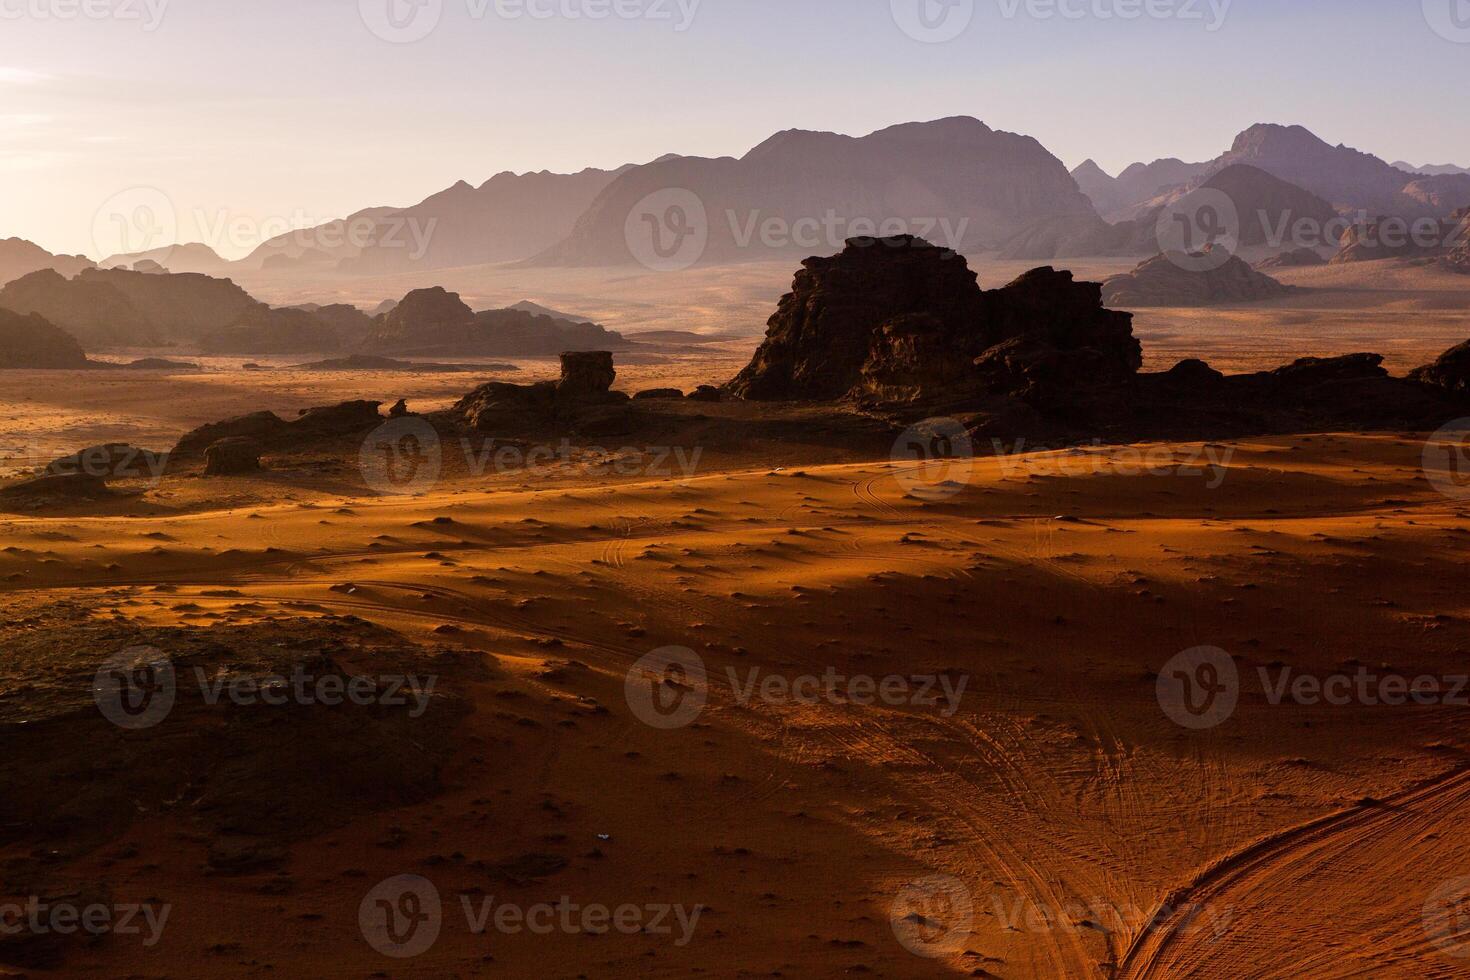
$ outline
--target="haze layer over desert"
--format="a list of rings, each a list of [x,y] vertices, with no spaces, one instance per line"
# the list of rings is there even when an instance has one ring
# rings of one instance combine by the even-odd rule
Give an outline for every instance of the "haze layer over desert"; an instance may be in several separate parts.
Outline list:
[[[676,2],[201,4],[0,2],[0,737],[0,977],[537,977],[1449,978],[1470,975],[1470,599],[1470,137],[1459,102],[1470,76],[1470,12],[1461,0],[1402,5],[1215,3]],[[1411,75],[1346,66],[1363,46],[1394,51]]]

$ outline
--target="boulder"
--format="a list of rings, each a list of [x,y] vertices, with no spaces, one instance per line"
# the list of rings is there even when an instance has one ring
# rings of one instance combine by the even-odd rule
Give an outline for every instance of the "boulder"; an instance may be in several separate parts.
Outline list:
[[[710,385],[699,385],[696,389],[687,396],[689,400],[703,402],[719,402],[723,400],[723,393],[720,388]]]
[[[260,470],[260,445],[250,438],[233,437],[219,440],[211,444],[205,451],[205,466],[204,475],[209,476],[228,476],[252,473]]]
[[[0,308],[0,369],[67,369],[88,368],[89,362],[79,342],[73,337],[38,314],[21,315]]]
[[[683,390],[675,388],[657,388],[640,391],[633,395],[633,400],[666,400],[681,399],[685,398]]]
[[[1222,263],[1215,253],[1217,246],[1209,246],[1201,253],[1162,253],[1142,263],[1131,272],[1110,278],[1103,286],[1103,302],[1110,307],[1128,308],[1149,307],[1202,307],[1222,304],[1245,303],[1279,298],[1291,294],[1295,289],[1253,269],[1237,256],[1231,255]]]
[[[410,414],[407,405],[406,400],[400,399],[389,409],[388,416],[391,420],[404,417]]]
[[[612,353],[605,351],[565,352],[561,354],[561,378],[557,386],[557,399],[564,402],[604,400],[616,377]]]
[[[600,428],[612,430],[626,427],[628,395],[609,390],[615,378],[613,355],[608,352],[571,352],[562,354],[562,375],[559,381],[520,385],[503,382],[491,382],[469,392],[450,412],[470,427],[482,431],[523,431],[554,427],[579,430],[581,426],[596,423]]]

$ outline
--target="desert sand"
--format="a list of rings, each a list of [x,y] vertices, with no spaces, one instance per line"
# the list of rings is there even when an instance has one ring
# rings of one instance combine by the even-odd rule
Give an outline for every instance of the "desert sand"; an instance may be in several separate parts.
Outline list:
[[[1410,676],[1462,670],[1469,637],[1460,573],[1470,548],[1470,505],[1433,490],[1420,470],[1423,434],[1307,436],[1157,449],[1148,473],[1128,446],[986,458],[940,472],[829,449],[800,467],[723,451],[688,472],[613,474],[578,463],[447,479],[423,497],[387,497],[284,476],[164,483],[139,500],[0,517],[0,593],[10,630],[78,618],[139,629],[354,615],[428,648],[460,651],[486,667],[458,689],[470,705],[433,797],[303,836],[284,862],[251,873],[202,874],[213,841],[183,811],[142,808],[116,839],[49,872],[64,883],[105,882],[116,902],[170,902],[167,942],[148,950],[120,938],[67,953],[65,976],[572,976],[1459,976],[1422,923],[1425,903],[1468,859],[1463,707],[1275,707],[1249,682],[1234,717],[1213,731],[1185,730],[1159,710],[1155,672],[1187,647],[1229,650],[1244,675],[1281,661],[1317,674],[1379,664]],[[474,934],[460,909],[468,902],[677,903],[700,912],[691,932],[583,935]],[[388,960],[361,940],[358,905],[377,882],[408,873],[433,881],[447,909],[437,944],[413,960]],[[959,703],[872,705],[740,698],[745,678],[826,673],[934,677],[965,685]],[[710,670],[708,703],[694,725],[665,731],[640,722],[624,691],[629,669],[652,650],[672,646],[694,650]],[[238,381],[224,372],[179,384],[175,424]],[[59,648],[45,670],[86,677],[101,651]],[[962,884],[973,926],[959,933],[954,901],[923,891],[931,879]],[[37,676],[26,666],[0,669],[0,705]],[[258,397],[278,405],[291,379],[264,374]],[[106,397],[68,408],[86,415],[113,411]],[[496,874],[529,855],[526,874]]]

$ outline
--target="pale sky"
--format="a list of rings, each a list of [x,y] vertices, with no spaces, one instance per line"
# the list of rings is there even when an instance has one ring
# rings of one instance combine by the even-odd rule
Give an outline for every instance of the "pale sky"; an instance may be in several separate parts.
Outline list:
[[[263,235],[382,204],[407,205],[462,178],[477,185],[500,170],[573,170],[646,161],[661,154],[738,155],[777,130],[796,127],[862,134],[897,122],[964,114],[1037,138],[1070,167],[1091,156],[1113,174],[1132,161],[1167,156],[1206,160],[1222,152],[1236,132],[1256,122],[1301,123],[1325,139],[1412,163],[1470,163],[1470,132],[1463,103],[1470,88],[1470,0],[961,0],[935,30],[953,30],[972,3],[973,17],[952,41],[925,44],[905,32],[920,1],[942,15],[946,0],[0,0],[0,238],[19,235],[56,252],[97,254],[111,234],[93,222],[118,199],[168,203],[182,240],[203,240],[231,258],[246,253]],[[414,43],[389,43],[368,24],[384,33],[430,31]],[[1169,16],[1122,19],[1121,14],[1151,8]]]

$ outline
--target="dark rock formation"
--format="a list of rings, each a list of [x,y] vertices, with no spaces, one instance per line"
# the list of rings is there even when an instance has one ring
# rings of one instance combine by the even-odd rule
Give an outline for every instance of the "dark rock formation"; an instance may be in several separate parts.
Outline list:
[[[1462,396],[1470,396],[1470,340],[1447,351],[1431,364],[1418,368],[1409,377],[1422,383]]]
[[[557,319],[520,309],[489,310],[475,314],[457,295],[435,287],[412,291],[389,312],[378,317],[364,347],[375,352],[399,356],[551,356],[566,351],[625,349],[629,345],[623,336],[594,324]]]
[[[1409,259],[1448,256],[1458,249],[1470,246],[1470,208],[1466,208],[1445,219],[1420,218],[1415,220],[1389,216],[1353,226],[1343,236],[1338,253],[1331,260],[1332,265],[1397,258]]]
[[[0,488],[0,505],[30,509],[76,502],[103,499],[111,494],[103,477],[86,473],[65,473],[54,475],[45,475],[20,481]]]
[[[976,438],[1025,439],[1033,446],[1099,438],[1120,442],[1166,439],[1193,441],[1255,434],[1350,429],[1433,429],[1470,412],[1470,342],[1409,379],[1389,377],[1377,353],[1303,359],[1274,371],[1227,377],[1199,360],[1187,360],[1162,373],[1138,373],[1142,360],[1129,315],[1103,309],[1100,288],[1049,268],[1033,270],[1003,289],[981,293],[963,262],[912,240],[905,248],[879,248],[854,242],[840,256],[806,261],[792,293],[783,298],[765,342],[750,365],[729,387],[749,399],[856,400],[874,414],[899,422],[943,414],[960,420]]]
[[[1315,249],[1304,247],[1285,251],[1256,263],[1255,268],[1259,270],[1278,268],[1287,268],[1310,267],[1325,265],[1327,261]]]
[[[557,386],[557,401],[569,404],[589,400],[595,401],[606,397],[616,377],[612,353],[607,351],[565,352],[561,354],[561,377]]]
[[[628,395],[609,390],[615,378],[612,355],[608,352],[570,352],[562,354],[562,379],[523,386],[495,381],[475,389],[458,402],[450,412],[452,418],[480,431],[524,431],[552,425],[578,430],[591,426],[615,429],[626,421]]]
[[[241,475],[256,472],[261,469],[260,458],[260,445],[253,439],[241,437],[231,437],[218,440],[205,449],[205,464],[204,475],[209,476],[222,476]]]
[[[86,269],[70,280],[49,269],[20,278],[0,290],[0,308],[39,313],[88,344],[154,345],[166,342],[194,343],[210,333],[226,329],[262,305],[228,279],[216,279],[202,274],[151,274],[121,269]]]
[[[719,402],[723,400],[723,392],[718,387],[710,385],[699,385],[695,390],[689,393],[688,399],[692,401],[707,402]]]
[[[389,408],[388,416],[391,420],[404,417],[410,414],[408,408],[407,403],[405,399],[400,399]]]
[[[1109,307],[1130,308],[1163,306],[1172,307],[1199,307],[1231,303],[1245,303],[1278,298],[1289,294],[1295,290],[1252,268],[1237,256],[1231,256],[1216,268],[1206,268],[1216,262],[1209,257],[1218,246],[1208,246],[1205,252],[1182,255],[1178,253],[1160,254],[1140,264],[1133,272],[1110,278],[1103,286],[1103,300]]]
[[[72,369],[89,367],[89,362],[79,342],[72,336],[39,315],[22,315],[0,308],[0,369]]]
[[[80,473],[107,479],[156,478],[162,475],[167,463],[167,456],[122,443],[110,443],[87,448],[55,460],[46,466],[45,475],[62,475]]]
[[[1141,362],[1140,347],[1131,334],[1131,317],[1102,309],[1098,285],[1074,282],[1070,273],[1038,268],[999,290],[983,292],[963,257],[910,237],[854,240],[837,256],[807,259],[770,322],[767,337],[750,364],[727,386],[731,394],[751,400],[828,400],[846,398],[879,403],[913,403],[972,398],[1027,388],[1042,376],[1086,375],[1091,383],[1135,372]]]
[[[512,372],[520,369],[515,365],[507,363],[443,363],[406,361],[374,355],[356,354],[350,356],[294,365],[293,369],[312,371],[345,371],[352,372],[383,371],[413,373],[465,373]]]
[[[109,367],[128,370],[193,371],[201,370],[200,365],[190,362],[175,361],[162,358],[151,357],[139,359],[118,365],[105,365]]]
[[[184,435],[175,447],[173,455],[180,457],[197,456],[218,441],[231,438],[246,438],[274,448],[290,447],[313,441],[337,439],[362,435],[383,421],[379,413],[380,401],[351,401],[335,406],[305,410],[296,420],[287,421],[266,410],[234,419],[205,425]]]
[[[337,350],[343,345],[336,327],[309,311],[289,308],[273,309],[262,306],[252,309],[229,327],[209,333],[198,341],[203,352],[215,355],[270,354],[293,354]]]
[[[637,392],[633,397],[634,400],[671,400],[684,398],[684,392],[676,388],[655,388]]]

